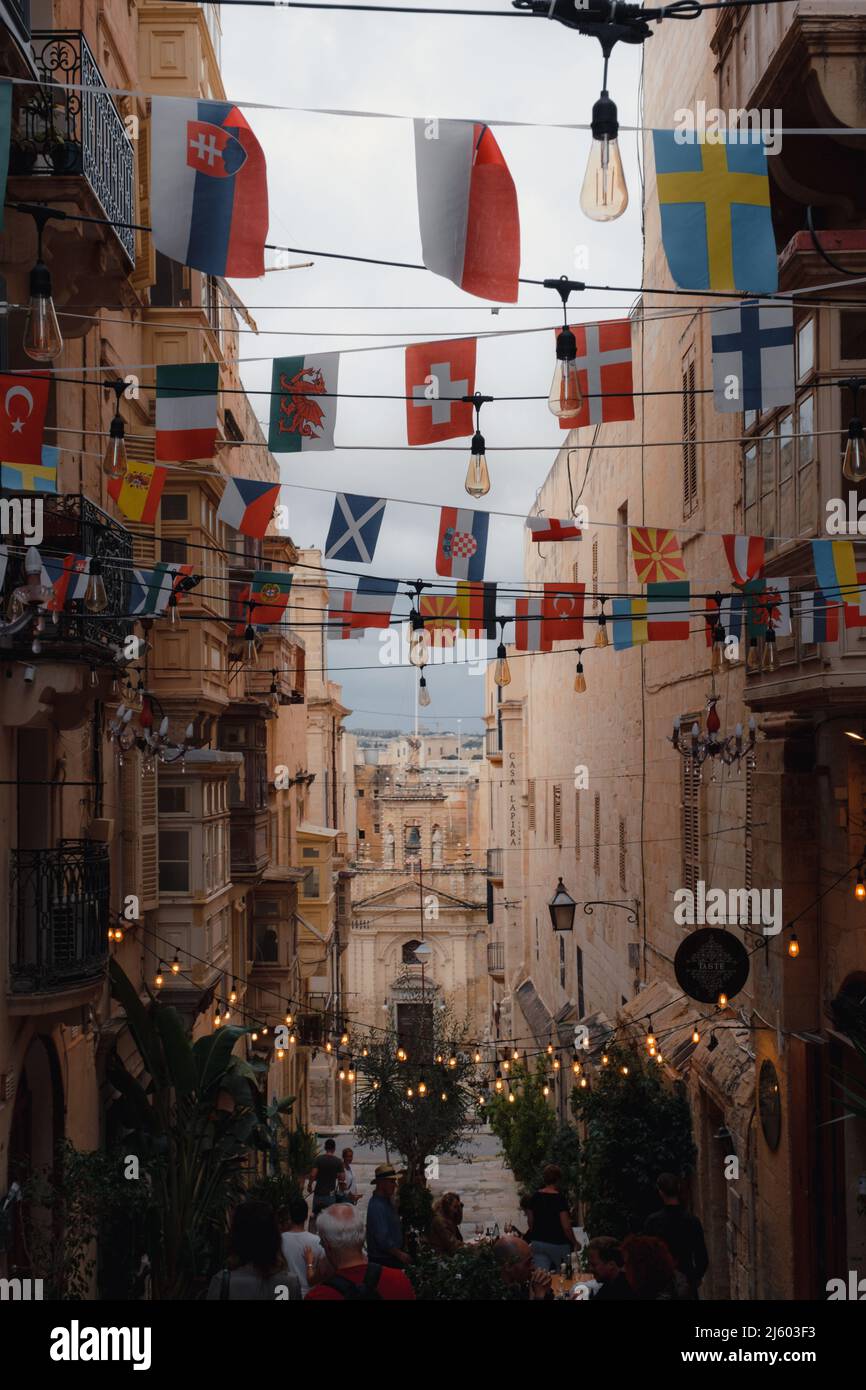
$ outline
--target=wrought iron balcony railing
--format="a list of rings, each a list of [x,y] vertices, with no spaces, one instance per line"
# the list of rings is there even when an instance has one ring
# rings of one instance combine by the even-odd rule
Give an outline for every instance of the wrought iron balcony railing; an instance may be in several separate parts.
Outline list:
[[[135,234],[130,225],[135,222],[134,149],[83,32],[77,31],[33,31],[30,45],[37,68],[43,76],[43,85],[28,91],[17,112],[17,128],[10,159],[10,172],[51,177],[84,176],[133,266],[135,262]]]
[[[133,553],[131,533],[82,494],[35,496],[30,494],[6,494],[11,498],[19,497],[41,507],[43,538],[39,546],[40,552],[54,556],[81,555],[100,559],[108,606],[98,614],[89,613],[83,600],[71,600],[56,614],[57,622],[47,616],[39,636],[44,655],[88,662],[101,659],[114,660],[113,646],[121,643],[130,630],[128,586]],[[8,537],[10,553],[0,591],[0,603],[5,611],[12,592],[25,584],[24,551],[29,542],[26,535],[10,533]],[[31,628],[11,642],[30,648],[34,634]]]
[[[109,856],[107,844],[77,839],[61,839],[53,849],[12,850],[10,868],[10,987],[12,993],[30,993],[67,989],[100,975],[108,955],[109,895]]]
[[[491,942],[487,944],[487,969],[489,974],[498,976],[504,974],[505,964],[504,943],[500,941],[496,942]]]

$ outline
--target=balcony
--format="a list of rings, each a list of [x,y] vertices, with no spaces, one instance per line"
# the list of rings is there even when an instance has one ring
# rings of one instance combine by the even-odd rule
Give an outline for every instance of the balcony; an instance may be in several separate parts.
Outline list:
[[[485,753],[486,757],[492,760],[501,761],[502,757],[502,732],[501,723],[497,722],[497,724],[485,730]]]
[[[15,201],[51,203],[68,212],[72,221],[51,223],[44,242],[49,269],[56,259],[56,281],[63,305],[115,302],[119,279],[126,279],[135,264],[135,175],[134,148],[85,37],[80,31],[33,31],[29,51],[41,83],[15,88],[7,197]],[[35,241],[30,217],[11,213],[8,227],[21,260],[10,283],[10,294],[26,294],[26,276],[32,263]],[[72,320],[64,323],[64,335],[76,336]],[[76,213],[98,220],[92,223],[74,221]]]
[[[505,968],[505,957],[504,942],[499,941],[487,943],[487,970],[489,975],[499,980],[504,980]]]
[[[54,556],[79,555],[100,559],[109,607],[95,616],[86,611],[83,600],[69,600],[54,622],[48,618],[39,636],[45,660],[62,658],[85,664],[114,663],[114,646],[123,642],[132,624],[122,616],[128,612],[127,571],[132,562],[132,537],[127,530],[82,494],[44,495],[4,493],[10,500],[10,528],[4,538],[17,553],[10,553],[0,592],[4,612],[14,590],[25,585],[24,550],[31,542],[17,526],[16,517],[28,518],[26,509],[16,514],[16,498],[23,502],[41,504],[43,536],[39,549]],[[30,664],[33,630],[30,624],[20,635],[11,637],[5,654],[26,654]]]
[[[264,699],[270,697],[272,680],[276,687],[277,702],[280,706],[304,703],[305,673],[305,652],[301,640],[290,630],[281,626],[261,631],[262,646],[258,656],[256,666],[248,669],[246,676],[246,693],[249,698]]]
[[[10,872],[10,991],[13,996],[68,992],[99,979],[104,971],[108,953],[109,891],[109,852],[106,844],[77,839],[62,839],[54,849],[11,850]]]
[[[502,881],[504,868],[504,851],[500,848],[487,849],[486,854],[486,873],[488,877]]]

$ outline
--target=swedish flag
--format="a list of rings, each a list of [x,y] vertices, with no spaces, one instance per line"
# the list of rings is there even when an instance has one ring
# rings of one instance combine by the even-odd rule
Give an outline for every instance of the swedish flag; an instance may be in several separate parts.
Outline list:
[[[663,247],[676,286],[694,290],[736,290],[745,293],[770,293],[778,288],[777,256],[771,214],[766,151],[759,132],[739,131],[720,132],[717,143],[702,142],[695,133],[686,133],[684,143],[679,143],[672,130],[653,130],[653,139]]]
[[[31,465],[20,463],[0,463],[0,489],[12,491],[57,494],[57,470],[59,458],[59,449],[51,446],[42,446],[41,465]]]

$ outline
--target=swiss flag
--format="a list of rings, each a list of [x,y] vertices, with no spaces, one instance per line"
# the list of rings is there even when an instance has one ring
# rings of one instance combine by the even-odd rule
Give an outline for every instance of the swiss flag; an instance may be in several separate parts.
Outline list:
[[[543,603],[543,636],[546,641],[582,641],[584,633],[583,622],[585,584],[567,584],[545,583]]]
[[[42,446],[50,383],[48,375],[29,373],[25,376],[0,375],[0,462],[39,466],[42,460]]]
[[[584,398],[580,413],[575,417],[560,420],[561,429],[568,429],[599,423],[634,419],[631,335],[631,323],[627,318],[571,326],[576,340],[576,360],[580,388]]]
[[[473,405],[452,398],[475,394],[476,340],[471,338],[407,346],[405,361],[405,385],[408,442],[411,446],[429,444],[453,438],[469,437],[474,431]]]

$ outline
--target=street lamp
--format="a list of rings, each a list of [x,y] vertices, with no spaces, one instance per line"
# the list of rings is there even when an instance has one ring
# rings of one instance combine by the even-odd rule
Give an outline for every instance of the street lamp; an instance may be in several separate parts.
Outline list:
[[[575,900],[568,893],[564,886],[562,878],[560,877],[554,894],[548,905],[554,932],[565,931],[572,931],[576,906]]]

